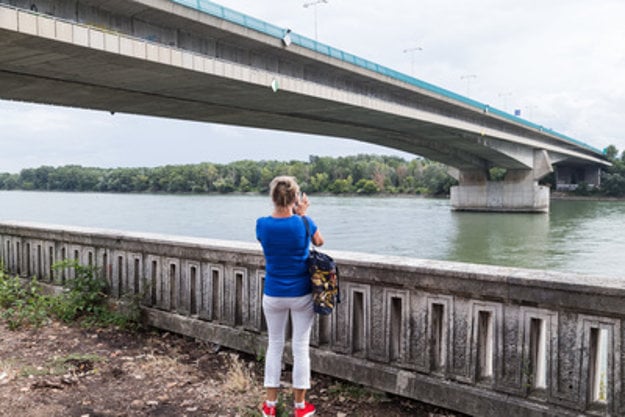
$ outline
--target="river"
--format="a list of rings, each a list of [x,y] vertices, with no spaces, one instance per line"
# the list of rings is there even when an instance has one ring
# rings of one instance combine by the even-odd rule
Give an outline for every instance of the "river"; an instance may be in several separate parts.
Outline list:
[[[320,227],[329,249],[397,255],[412,257],[565,271],[614,276],[625,276],[621,267],[625,254],[625,201],[575,201],[553,200],[549,214],[515,214],[452,212],[448,200],[405,197],[353,197],[311,196],[312,203],[309,213]],[[0,191],[0,221],[17,220],[104,228],[131,231],[139,231],[243,241],[255,241],[254,227],[256,218],[270,213],[272,207],[268,196],[251,195],[169,195]]]

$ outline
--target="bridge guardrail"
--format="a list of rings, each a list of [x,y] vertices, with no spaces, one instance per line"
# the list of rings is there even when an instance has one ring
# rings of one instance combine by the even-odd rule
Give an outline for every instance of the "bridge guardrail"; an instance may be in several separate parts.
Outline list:
[[[602,156],[604,152],[583,142],[563,134],[477,101],[389,68],[332,47],[298,34],[290,32],[293,43],[305,48],[380,74],[469,106],[483,112],[492,114],[547,134],[582,147]],[[228,21],[273,37],[280,39],[286,34],[286,30],[274,25],[216,4],[207,0],[169,0],[180,5],[192,8],[204,13],[224,19]],[[86,27],[94,27],[91,25],[85,25],[69,20],[55,17],[56,20],[69,22]],[[19,8],[19,10],[35,15],[42,15],[38,12]],[[141,39],[155,45],[161,45],[152,39]],[[0,7],[16,8],[16,7],[0,3]]]

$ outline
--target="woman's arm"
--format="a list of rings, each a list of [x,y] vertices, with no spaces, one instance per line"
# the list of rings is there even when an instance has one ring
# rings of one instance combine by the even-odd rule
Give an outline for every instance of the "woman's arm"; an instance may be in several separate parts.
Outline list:
[[[303,193],[301,200],[298,201],[294,208],[295,213],[301,216],[305,216],[306,212],[310,205],[310,202],[306,193]],[[324,243],[324,239],[318,229],[312,237],[312,243],[316,246],[322,246]]]
[[[318,229],[312,237],[312,241],[315,246],[321,246],[324,244],[324,240],[319,230]]]

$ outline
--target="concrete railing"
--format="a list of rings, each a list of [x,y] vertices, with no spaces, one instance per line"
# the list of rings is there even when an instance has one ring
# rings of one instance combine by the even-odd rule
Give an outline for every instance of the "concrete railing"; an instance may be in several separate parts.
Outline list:
[[[625,399],[621,385],[625,349],[623,325],[625,317],[625,280],[510,268],[339,252],[332,253],[340,264],[342,301],[333,317],[316,317],[312,335],[312,366],[315,371],[472,415],[493,417],[510,416],[622,416],[625,412]],[[260,355],[267,341],[260,303],[264,276],[262,252],[257,244],[0,221],[0,257],[8,271],[58,285],[71,277],[71,271],[52,270],[52,263],[64,259],[76,259],[85,264],[100,265],[115,298],[127,293],[141,294],[147,319],[150,325]]]

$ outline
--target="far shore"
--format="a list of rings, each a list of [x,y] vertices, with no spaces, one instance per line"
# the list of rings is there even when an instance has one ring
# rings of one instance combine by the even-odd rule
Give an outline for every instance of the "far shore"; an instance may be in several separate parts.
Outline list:
[[[4,190],[0,190],[2,191],[37,192],[74,193],[126,194],[147,195],[179,195],[198,196],[202,195],[213,196],[265,196],[268,192],[248,191],[250,192],[236,191],[224,193],[214,191],[193,193],[194,192],[180,192],[174,193],[162,191],[134,191],[124,192],[112,191],[76,190],[24,190],[20,189]],[[410,193],[395,193],[381,192],[368,194],[352,192],[348,193],[314,192],[316,193],[306,193],[311,196],[334,197],[357,197],[380,198],[407,198],[430,199],[449,199],[450,195],[434,195]],[[550,196],[550,200],[609,201],[625,201],[625,197],[613,197],[597,195],[584,196],[561,192],[551,191]]]
[[[599,196],[595,195],[591,196],[582,196],[559,192],[552,192],[550,198],[553,200],[569,200],[592,201],[625,201],[625,197],[619,197]]]

